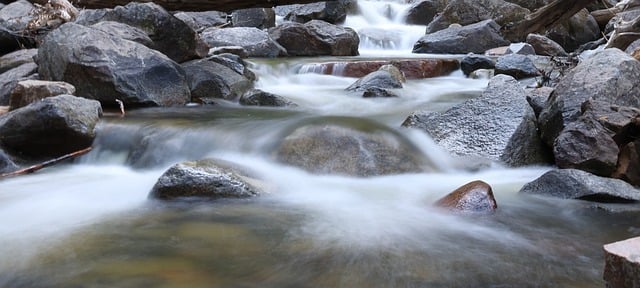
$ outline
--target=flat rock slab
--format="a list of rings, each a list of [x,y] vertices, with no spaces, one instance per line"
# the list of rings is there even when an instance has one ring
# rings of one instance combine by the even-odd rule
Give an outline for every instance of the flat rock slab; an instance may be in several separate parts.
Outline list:
[[[640,237],[638,237],[604,245],[605,257],[605,264],[604,275],[603,277],[606,282],[606,286],[611,288],[626,287],[640,287]]]
[[[377,61],[338,62],[312,63],[302,66],[300,72],[305,73],[315,73],[329,75],[361,78],[385,65],[392,65],[398,68],[404,75],[406,79],[419,79],[443,76],[455,71],[459,68],[459,61],[451,59],[398,59],[400,60]]]

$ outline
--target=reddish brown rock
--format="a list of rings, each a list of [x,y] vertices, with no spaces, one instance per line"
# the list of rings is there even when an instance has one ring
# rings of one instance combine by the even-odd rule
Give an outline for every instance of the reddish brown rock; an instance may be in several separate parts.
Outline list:
[[[604,246],[605,256],[604,281],[605,279],[608,288],[629,287],[640,287],[640,237],[638,237],[605,245]]]
[[[303,66],[300,71],[303,73],[314,73],[359,78],[377,70],[384,65],[392,65],[398,68],[404,75],[408,79],[419,79],[428,78],[446,75],[459,68],[459,64],[457,60],[449,59],[403,59],[399,60],[379,61],[337,62],[315,63]]]
[[[497,209],[497,204],[493,194],[491,186],[485,182],[476,180],[462,186],[439,200],[435,204],[436,206],[459,212],[464,212],[483,213],[492,212]]]
[[[13,90],[10,97],[10,110],[14,110],[28,105],[34,102],[39,101],[47,97],[51,97],[66,94],[71,95],[75,94],[76,88],[72,85],[65,82],[46,81],[38,80],[26,80],[18,82],[16,86]]]

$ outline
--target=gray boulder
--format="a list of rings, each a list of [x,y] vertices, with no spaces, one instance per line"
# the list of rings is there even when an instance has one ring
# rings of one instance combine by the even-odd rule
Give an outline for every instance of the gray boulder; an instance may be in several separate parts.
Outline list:
[[[235,27],[231,28],[226,28],[222,29],[218,28],[206,28],[201,34],[202,39],[212,48],[230,46],[239,46],[244,48],[250,57],[275,57],[287,55],[286,49],[271,38],[267,32],[254,27]]]
[[[200,32],[207,28],[220,26],[228,24],[227,13],[216,11],[205,11],[203,12],[179,12],[173,15],[184,22],[195,31]]]
[[[355,92],[362,92],[372,87],[384,89],[402,88],[403,86],[401,80],[397,78],[398,73],[393,73],[382,69],[378,70],[370,73],[363,77],[359,79],[344,90]]]
[[[239,100],[239,104],[247,106],[259,106],[276,107],[297,106],[296,104],[283,97],[267,92],[257,89],[253,89],[244,94]]]
[[[413,53],[457,54],[465,54],[470,52],[482,54],[487,50],[493,48],[510,44],[499,33],[500,27],[494,20],[486,20],[476,23],[461,27],[450,27],[440,31],[426,35],[419,39],[413,48]]]
[[[339,24],[345,21],[346,15],[356,7],[356,0],[339,0],[337,1],[333,1],[319,2],[307,4],[298,4],[278,6],[276,8],[276,13],[281,16],[284,16],[284,19],[292,22],[305,23],[312,20],[320,20],[335,24]]]
[[[535,180],[524,185],[519,192],[523,193],[549,196],[566,199],[579,199],[600,202],[613,202],[636,201],[640,200],[640,191],[629,184],[621,180],[597,176],[587,172],[575,169],[554,169],[544,174]]]
[[[535,130],[535,125],[531,125],[535,118],[533,111],[526,101],[526,93],[512,77],[504,75],[497,75],[491,79],[487,88],[479,97],[468,100],[444,112],[415,112],[404,121],[403,126],[417,128],[426,132],[432,137],[437,144],[456,156],[466,156],[481,157],[495,161],[500,160],[515,166],[544,162],[545,156]]]
[[[559,56],[564,57],[568,56],[568,54],[561,45],[545,36],[537,34],[531,34],[527,35],[526,39],[526,43],[530,44],[538,55],[553,56]]]
[[[57,82],[37,80],[27,80],[18,82],[11,94],[9,106],[11,111],[28,105],[34,102],[40,101],[45,98],[66,94],[67,95],[75,95],[75,87],[69,83],[63,82]]]
[[[426,25],[430,23],[439,12],[443,10],[446,4],[444,0],[420,0],[414,2],[408,10],[406,16],[405,21],[407,24],[418,25]]]
[[[0,57],[0,74],[17,67],[23,64],[30,63],[34,63],[34,58],[37,54],[38,49],[22,49],[7,54]]]
[[[133,41],[141,44],[148,47],[153,47],[154,43],[152,39],[148,36],[146,32],[138,28],[122,23],[111,21],[104,21],[91,25],[91,27],[111,35],[127,40]]]
[[[583,44],[600,38],[601,34],[599,26],[597,22],[586,9],[584,9],[574,15],[568,20],[555,26],[546,32],[545,36],[561,45],[566,51],[573,51],[579,48]]]
[[[275,13],[273,8],[249,8],[247,9],[242,9],[233,11],[231,24],[232,23],[233,27],[255,27],[261,29],[266,29],[270,28],[275,27]]]
[[[505,74],[513,77],[519,79],[530,77],[538,76],[540,74],[537,68],[534,63],[531,59],[524,55],[516,54],[508,54],[498,58],[495,65],[495,74]]]
[[[183,63],[182,66],[187,76],[188,83],[191,90],[192,100],[196,102],[208,103],[210,98],[215,98],[231,100],[239,97],[249,90],[253,88],[253,82],[242,74],[242,70],[238,71],[216,61],[219,56],[214,56],[207,59],[195,60]]]
[[[436,206],[456,212],[471,213],[488,213],[493,212],[497,209],[497,205],[491,186],[485,182],[476,180],[462,186],[435,202]]]
[[[33,17],[30,13],[34,7],[29,1],[21,0],[9,4],[0,10],[0,56],[16,50],[23,49],[23,47],[34,47],[35,45],[34,41],[29,36],[20,36],[27,26]]]
[[[353,56],[358,55],[359,36],[353,29],[337,26],[321,20],[313,20],[304,24],[289,22],[269,30],[269,36],[285,48],[289,56],[317,56],[321,55],[344,56]]]
[[[447,28],[452,24],[459,24],[463,26],[479,22],[485,20],[493,19],[497,24],[501,26],[524,19],[524,17],[530,13],[528,9],[520,7],[519,5],[500,0],[450,0],[442,12],[437,16],[428,24],[426,32],[427,34],[436,32]]]
[[[560,81],[547,101],[545,106],[540,115],[538,121],[542,139],[551,147],[555,139],[566,126],[577,119],[581,113],[580,106],[588,99],[598,100],[624,106],[640,107],[640,99],[636,96],[640,94],[640,85],[637,85],[637,79],[640,79],[640,62],[618,49],[613,48],[604,50],[581,62],[573,69],[568,72]]]
[[[90,25],[105,21],[114,21],[129,25],[140,29],[146,32],[153,41],[153,45],[148,47],[161,52],[173,60],[179,63],[192,59],[205,57],[208,51],[208,47],[201,41],[197,33],[189,26],[179,19],[173,16],[160,6],[153,3],[139,3],[133,2],[123,6],[118,6],[114,9],[82,10],[76,21],[77,24],[86,25]]]
[[[363,177],[404,173],[420,172],[426,170],[434,170],[433,166],[429,167],[428,160],[423,157],[419,149],[398,133],[372,121],[348,118],[336,118],[332,119],[320,119],[314,122],[302,124],[291,131],[281,142],[274,153],[278,161],[301,168],[313,173],[346,175]]]
[[[104,105],[115,106],[115,99],[120,99],[128,106],[159,106],[182,105],[189,101],[190,97],[189,89],[183,69],[176,63],[159,52],[135,42],[122,39],[92,28],[71,23],[67,23],[47,35],[39,49],[38,60],[40,64],[38,70],[42,78],[46,80],[67,82],[75,86],[78,94],[84,97],[101,101]]]
[[[99,102],[70,95],[59,95],[61,96],[50,97],[0,116],[0,145],[6,152],[24,159],[39,159],[54,158],[89,147],[95,137],[95,128],[102,113],[101,106]]]
[[[149,197],[164,200],[173,200],[183,198],[200,198],[213,199],[236,198],[246,198],[256,196],[260,194],[260,190],[252,183],[257,181],[242,168],[224,161],[212,159],[204,159],[206,160],[183,162],[175,165],[168,169],[158,180],[150,192]]]
[[[10,97],[11,93],[16,86],[19,81],[30,79],[34,78],[34,73],[36,73],[38,68],[36,64],[32,62],[28,62],[5,72],[0,75],[0,106],[4,106],[9,105]]]
[[[472,54],[473,55],[468,55],[463,58],[460,62],[460,67],[463,73],[468,76],[470,73],[479,69],[495,69],[495,64],[494,60],[486,56],[482,55],[478,55]]]

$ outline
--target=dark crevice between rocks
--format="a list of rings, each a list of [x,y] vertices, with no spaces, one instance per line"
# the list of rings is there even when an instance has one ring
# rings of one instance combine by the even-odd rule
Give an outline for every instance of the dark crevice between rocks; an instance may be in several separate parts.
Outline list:
[[[640,203],[640,201],[637,201],[629,199],[622,198],[610,195],[602,194],[591,194],[593,195],[589,195],[577,198],[577,199],[582,200],[593,202],[604,203],[621,204],[625,204]]]

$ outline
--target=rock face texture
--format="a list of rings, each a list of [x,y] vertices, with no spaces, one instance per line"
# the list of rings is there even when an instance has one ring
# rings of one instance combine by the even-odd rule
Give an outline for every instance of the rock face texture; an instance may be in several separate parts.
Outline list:
[[[499,33],[500,26],[492,20],[487,20],[476,23],[460,27],[453,26],[424,36],[417,41],[413,48],[413,53],[455,54],[465,54],[470,52],[477,53],[483,53],[489,49],[502,46],[509,45],[509,42],[504,39]]]
[[[186,73],[193,101],[202,101],[206,102],[206,99],[213,98],[225,99],[229,100],[238,98],[253,87],[253,79],[248,78],[243,74],[245,67],[240,62],[238,67],[231,66],[231,67],[218,63],[228,58],[214,56],[208,59],[194,60],[181,64]]]
[[[69,83],[63,82],[56,82],[37,80],[25,80],[17,83],[16,86],[12,92],[9,105],[11,111],[28,105],[34,102],[39,101],[45,98],[66,94],[71,95],[75,95],[75,87]]]
[[[318,2],[307,4],[298,4],[278,6],[276,8],[276,13],[281,16],[284,16],[284,20],[301,23],[305,23],[314,20],[322,20],[334,24],[338,24],[344,22],[348,12],[354,9],[357,5],[356,0],[339,0],[335,1]]]
[[[635,287],[640,287],[640,237],[638,237],[604,245],[605,257],[604,279],[607,285],[605,286],[612,288]]]
[[[434,204],[437,206],[458,212],[477,213],[483,213],[492,212],[497,209],[497,205],[491,186],[485,182],[477,180],[466,184],[458,188],[454,191],[439,200]]]
[[[285,23],[273,29],[269,30],[269,36],[285,48],[289,56],[317,56],[321,55],[344,56],[352,56],[359,55],[358,46],[360,41],[357,33],[352,28],[337,26],[321,20],[312,20],[304,24],[291,22]]]
[[[231,46],[239,46],[244,48],[250,57],[275,57],[287,55],[286,49],[271,38],[267,32],[254,27],[238,27],[219,29],[221,28],[212,27],[204,30],[201,34],[202,39],[212,48]]]
[[[227,162],[213,159],[199,160],[201,161],[185,162],[177,164],[168,169],[158,180],[151,191],[149,197],[164,200],[169,200],[183,198],[203,198],[210,199],[233,198],[245,198],[260,195],[260,190],[250,183],[255,180],[239,167]]]
[[[110,35],[99,30],[71,23],[66,23],[47,35],[39,49],[38,56],[39,62],[38,71],[41,77],[46,80],[67,82],[76,87],[77,94],[87,98],[98,100],[104,105],[116,106],[115,100],[120,99],[128,106],[161,106],[182,105],[190,100],[190,92],[183,69],[176,63],[164,55],[141,44]]]
[[[525,17],[531,11],[518,5],[501,0],[450,0],[442,12],[438,15],[428,24],[426,32],[431,33],[445,29],[452,24],[456,23],[464,26],[485,20],[492,19],[499,25],[504,25],[512,22],[516,22]]]

